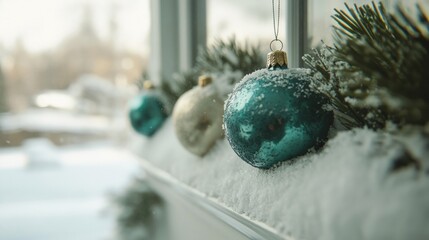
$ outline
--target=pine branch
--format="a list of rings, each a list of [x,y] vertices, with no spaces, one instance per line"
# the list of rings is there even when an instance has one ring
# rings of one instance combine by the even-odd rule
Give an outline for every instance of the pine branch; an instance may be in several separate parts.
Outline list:
[[[313,60],[307,58],[306,62],[314,72],[322,75],[324,79],[317,78],[315,81],[320,89],[329,88],[335,92],[334,101],[334,109],[341,113],[339,119],[344,121],[346,125],[358,127],[362,125],[374,128],[382,128],[387,121],[392,121],[400,125],[409,124],[424,124],[429,121],[429,72],[425,69],[429,59],[429,21],[421,6],[417,5],[418,21],[407,14],[402,8],[398,7],[395,13],[388,13],[382,3],[367,5],[350,7],[345,3],[346,11],[336,9],[333,18],[336,23],[333,48],[329,48],[331,53],[328,63],[326,58]],[[320,57],[320,52],[316,51],[314,55]],[[341,63],[343,67],[337,67],[336,63]]]
[[[207,48],[200,48],[196,60],[196,64],[194,68],[188,71],[175,74],[171,79],[165,79],[159,87],[162,92],[169,98],[172,103],[175,103],[178,98],[187,91],[194,87],[197,83],[198,77],[203,74],[212,75],[224,75],[229,72],[238,72],[242,74],[234,74],[235,78],[227,80],[229,85],[233,85],[240,80],[244,75],[252,72],[260,68],[265,64],[263,56],[258,45],[253,46],[246,44],[242,45],[238,44],[234,38],[224,41],[219,40]]]
[[[265,64],[263,56],[258,45],[252,46],[248,44],[240,45],[236,42],[235,37],[225,41],[218,40],[210,47],[206,49],[201,49],[197,57],[196,69],[203,73],[222,73],[226,71],[241,71],[245,75],[250,73],[260,68]]]
[[[162,207],[164,204],[163,200],[148,186],[144,179],[136,177],[123,193],[111,194],[111,201],[117,208],[116,217],[119,238],[125,240],[149,239],[154,236],[152,235],[153,228],[153,224],[155,224],[156,218],[156,210]]]

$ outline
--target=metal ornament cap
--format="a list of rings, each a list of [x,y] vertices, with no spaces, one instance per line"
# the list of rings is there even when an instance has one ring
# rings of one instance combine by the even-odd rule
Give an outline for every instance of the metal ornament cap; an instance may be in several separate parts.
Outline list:
[[[155,87],[151,81],[149,80],[145,80],[143,83],[143,89],[148,90],[154,89]]]
[[[208,153],[218,139],[222,138],[224,134],[222,127],[224,108],[224,101],[219,96],[214,84],[210,84],[212,78],[199,78],[199,85],[193,88],[182,95],[175,104],[172,116],[176,136],[183,147],[192,153],[201,157]],[[209,82],[205,80],[210,79]]]
[[[267,54],[267,68],[280,67],[287,67],[288,62],[287,60],[287,56],[286,52],[280,50],[276,50]]]
[[[204,87],[212,83],[212,78],[206,75],[203,75],[199,77],[198,82],[198,86],[203,87]]]

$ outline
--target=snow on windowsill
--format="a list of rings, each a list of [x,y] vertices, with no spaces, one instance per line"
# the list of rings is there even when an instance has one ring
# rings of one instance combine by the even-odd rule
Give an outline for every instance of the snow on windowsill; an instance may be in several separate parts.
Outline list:
[[[415,133],[398,137],[365,129],[342,132],[328,142],[320,152],[315,152],[299,157],[292,163],[286,162],[273,169],[263,170],[252,167],[238,158],[225,139],[220,140],[203,159],[188,153],[176,139],[172,123],[169,118],[156,135],[148,139],[134,134],[131,147],[135,152],[158,168],[166,172],[178,180],[234,211],[251,219],[266,224],[283,236],[290,236],[296,239],[347,240],[358,239],[429,239],[429,177],[427,173],[429,168],[429,140],[419,133]],[[413,166],[403,168],[394,172],[390,171],[393,162],[406,152],[421,161],[421,170],[417,171]]]

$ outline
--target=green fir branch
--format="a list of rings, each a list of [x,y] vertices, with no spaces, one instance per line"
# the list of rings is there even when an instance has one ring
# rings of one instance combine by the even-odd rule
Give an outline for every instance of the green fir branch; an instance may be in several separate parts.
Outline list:
[[[370,5],[356,6],[352,8],[345,4],[346,11],[334,9],[335,13],[332,17],[337,24],[334,28],[334,47],[325,46],[319,50],[315,50],[312,59],[308,56],[304,57],[305,62],[309,65],[315,77],[314,86],[322,92],[327,89],[336,94],[326,94],[331,98],[339,120],[348,128],[365,126],[376,129],[384,127],[388,121],[393,122],[401,126],[407,124],[418,124],[422,125],[429,122],[429,72],[425,69],[429,59],[429,21],[421,6],[417,5],[417,21],[398,6],[395,12],[388,13],[381,2],[377,6],[374,2]],[[321,54],[323,51],[328,54]]]
[[[116,208],[116,218],[118,238],[124,240],[144,240],[153,238],[155,225],[160,213],[159,210],[164,207],[164,202],[161,197],[150,188],[144,178],[139,177],[135,177],[127,188],[123,192],[110,194],[111,201]]]
[[[231,72],[241,72],[241,77],[240,78],[230,79],[228,83],[233,85],[240,80],[243,76],[256,70],[265,65],[264,57],[258,45],[242,44],[238,44],[234,37],[228,40],[218,40],[212,45],[206,48],[200,48],[196,60],[195,67],[188,71],[178,73],[172,76],[171,79],[165,79],[158,88],[169,98],[172,103],[175,103],[180,96],[192,88],[197,84],[199,76],[204,74],[207,75],[222,75]]]
[[[259,45],[251,45],[247,43],[242,45],[237,43],[234,37],[226,41],[221,40],[216,40],[214,44],[206,49],[202,48],[200,50],[196,60],[196,69],[203,73],[222,73],[226,71],[240,71],[245,75],[261,68],[265,64],[264,57],[261,52]]]

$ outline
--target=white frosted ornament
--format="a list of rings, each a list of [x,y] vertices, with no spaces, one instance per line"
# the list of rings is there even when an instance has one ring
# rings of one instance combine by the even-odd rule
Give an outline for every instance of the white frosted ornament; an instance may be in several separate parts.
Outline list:
[[[190,152],[199,156],[203,156],[208,152],[218,139],[224,136],[222,127],[223,117],[223,107],[224,101],[220,98],[216,89],[212,83],[212,79],[207,76],[200,76],[198,85],[181,96],[176,103],[173,110],[173,122],[175,129],[176,135],[182,145]]]

